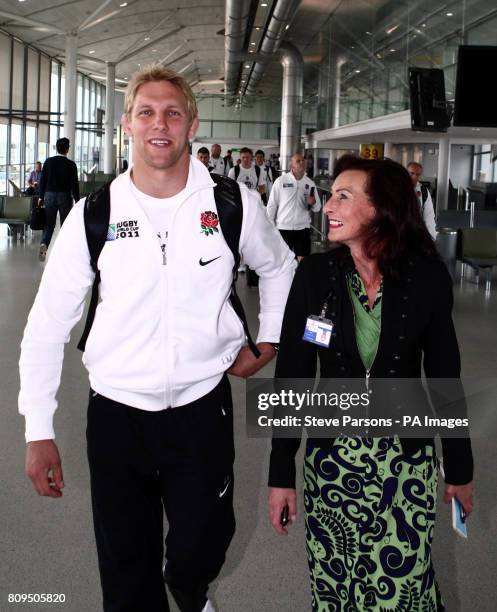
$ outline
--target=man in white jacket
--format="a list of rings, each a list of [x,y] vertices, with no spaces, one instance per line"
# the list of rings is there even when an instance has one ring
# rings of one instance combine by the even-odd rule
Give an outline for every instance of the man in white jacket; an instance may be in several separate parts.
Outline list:
[[[321,202],[315,184],[305,173],[305,158],[299,154],[294,154],[291,159],[291,170],[278,178],[273,185],[267,207],[267,213],[270,220],[276,225],[282,236],[299,260],[310,254],[311,244],[310,238],[311,212],[318,212],[321,208]]]
[[[105,612],[131,611],[164,612],[168,607],[162,571],[163,551],[163,507],[168,519],[165,579],[182,612],[213,611],[207,596],[208,585],[219,573],[235,528],[232,500],[234,448],[230,386],[225,372],[244,377],[252,375],[272,359],[277,349],[283,312],[294,269],[293,256],[269,222],[257,195],[242,187],[243,220],[239,245],[241,254],[259,274],[261,301],[258,360],[245,345],[243,326],[228,301],[232,281],[233,255],[219,230],[213,180],[204,165],[188,155],[188,145],[199,125],[194,95],[182,76],[159,66],[151,66],[135,74],[128,86],[122,125],[134,143],[134,166],[114,180],[110,188],[111,211],[107,239],[98,260],[101,298],[83,356],[90,380],[87,438],[94,522]],[[64,345],[83,312],[85,297],[94,279],[86,240],[82,200],[77,203],[60,232],[48,262],[23,337],[20,364],[21,386],[18,406],[26,421],[27,456],[25,469],[39,495],[61,497],[64,486],[60,456],[54,440],[53,418],[62,366]]]

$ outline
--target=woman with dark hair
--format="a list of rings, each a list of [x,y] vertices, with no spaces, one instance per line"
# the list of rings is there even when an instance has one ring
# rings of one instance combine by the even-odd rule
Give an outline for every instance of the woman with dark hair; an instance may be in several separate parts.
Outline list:
[[[286,307],[276,371],[276,379],[315,379],[318,359],[320,379],[345,378],[421,379],[421,362],[427,378],[460,378],[460,356],[451,314],[453,300],[451,279],[424,224],[408,173],[401,165],[389,160],[366,160],[346,155],[336,162],[332,194],[324,209],[329,221],[329,239],[343,245],[329,252],[309,256],[299,265]],[[436,507],[437,467],[433,438],[339,436],[334,439],[307,439],[304,463],[304,497],[306,536],[311,582],[313,611],[376,612],[395,609],[413,612],[444,610],[430,558]],[[269,480],[269,512],[272,525],[281,536],[287,532],[281,522],[282,511],[287,505],[291,521],[296,518],[295,457],[301,439],[273,439]],[[470,439],[442,439],[446,504],[456,495],[468,515],[473,509],[473,464]],[[317,345],[303,339],[308,319],[314,315],[332,322],[332,332]]]

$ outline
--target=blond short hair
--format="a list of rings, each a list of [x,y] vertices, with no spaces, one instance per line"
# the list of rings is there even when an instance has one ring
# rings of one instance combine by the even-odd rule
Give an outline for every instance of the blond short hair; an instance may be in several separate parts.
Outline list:
[[[124,103],[124,114],[129,118],[132,111],[138,89],[145,83],[163,81],[169,82],[176,86],[184,94],[187,104],[188,112],[190,123],[198,116],[198,110],[196,100],[191,88],[183,77],[174,71],[164,67],[160,64],[151,64],[134,73],[126,88]]]

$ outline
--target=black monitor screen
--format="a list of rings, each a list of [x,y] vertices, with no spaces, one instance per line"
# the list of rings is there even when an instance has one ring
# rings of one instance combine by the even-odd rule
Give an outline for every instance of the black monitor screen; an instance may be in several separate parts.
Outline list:
[[[459,46],[458,58],[454,116],[454,126],[481,127],[497,127],[497,105],[492,92],[495,85],[494,81],[495,68],[497,64],[497,46]]]

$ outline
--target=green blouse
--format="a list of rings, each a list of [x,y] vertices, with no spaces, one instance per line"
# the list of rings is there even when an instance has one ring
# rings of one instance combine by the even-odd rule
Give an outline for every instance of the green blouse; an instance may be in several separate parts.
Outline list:
[[[373,364],[378,347],[381,327],[381,312],[382,292],[383,284],[381,284],[372,308],[369,307],[367,293],[361,278],[357,271],[355,270],[347,276],[349,292],[354,312],[355,328],[356,339],[359,353],[365,367],[368,371]]]

